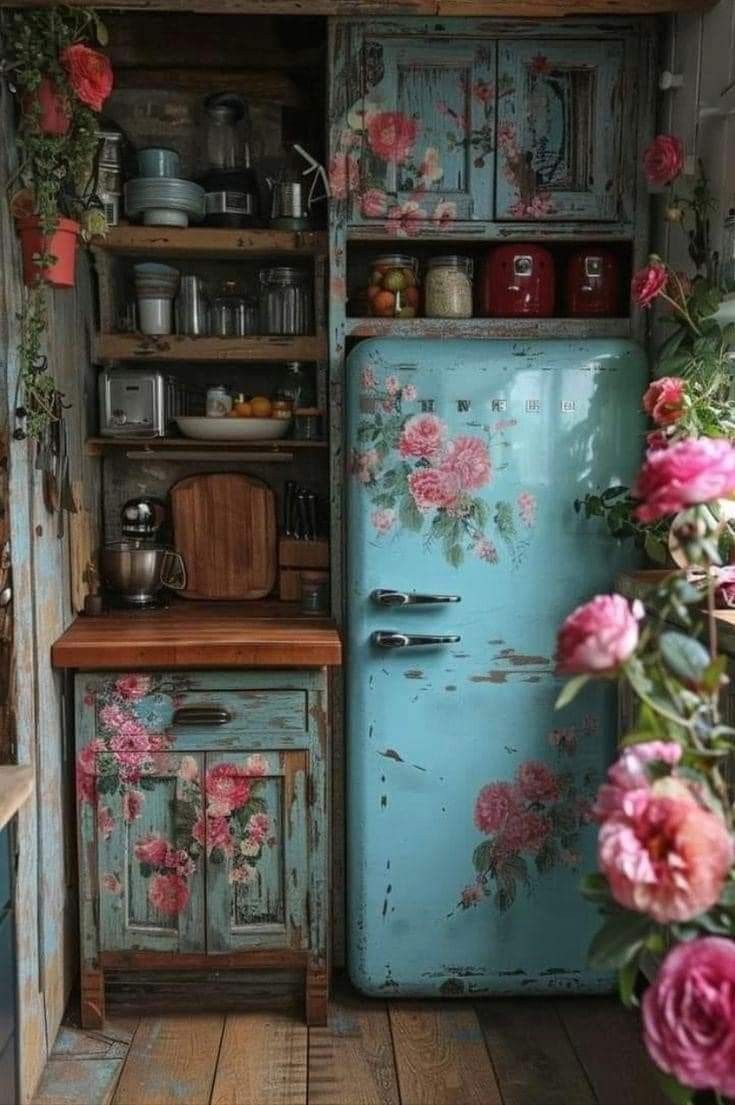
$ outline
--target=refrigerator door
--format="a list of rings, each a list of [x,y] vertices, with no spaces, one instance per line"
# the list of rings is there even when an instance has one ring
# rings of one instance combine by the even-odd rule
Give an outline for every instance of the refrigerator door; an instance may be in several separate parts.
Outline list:
[[[608,987],[609,978],[586,969],[586,950],[598,918],[577,893],[580,874],[594,868],[594,830],[588,821],[590,803],[615,747],[614,686],[595,683],[562,713],[553,709],[562,681],[553,675],[556,627],[575,605],[612,586],[617,571],[635,560],[612,541],[601,525],[577,516],[573,502],[587,491],[632,480],[641,454],[644,427],[638,413],[647,370],[641,348],[627,341],[422,341],[386,339],[362,342],[348,358],[348,733],[348,931],[350,977],[369,994],[424,995],[499,992],[592,991]]]

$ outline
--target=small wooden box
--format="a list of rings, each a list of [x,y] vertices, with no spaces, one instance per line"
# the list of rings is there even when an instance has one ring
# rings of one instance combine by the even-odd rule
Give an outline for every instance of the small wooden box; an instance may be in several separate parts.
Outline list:
[[[322,539],[307,541],[283,536],[279,541],[279,596],[282,601],[299,601],[301,597],[301,571],[329,570],[329,542]]]

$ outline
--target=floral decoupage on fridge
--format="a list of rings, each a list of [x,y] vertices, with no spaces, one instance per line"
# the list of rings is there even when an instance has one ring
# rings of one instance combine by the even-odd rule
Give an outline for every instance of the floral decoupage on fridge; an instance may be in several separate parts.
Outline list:
[[[576,514],[573,501],[589,490],[632,479],[644,436],[637,408],[646,373],[644,354],[634,343],[620,340],[486,341],[387,339],[363,341],[347,359],[348,832],[349,961],[352,980],[366,992],[414,995],[600,989],[610,982],[585,964],[586,948],[597,923],[596,912],[578,897],[578,878],[592,863],[595,833],[589,822],[590,804],[615,748],[616,718],[613,686],[591,686],[562,714],[553,709],[562,682],[555,676],[553,653],[557,622],[572,607],[603,588],[631,559]]]

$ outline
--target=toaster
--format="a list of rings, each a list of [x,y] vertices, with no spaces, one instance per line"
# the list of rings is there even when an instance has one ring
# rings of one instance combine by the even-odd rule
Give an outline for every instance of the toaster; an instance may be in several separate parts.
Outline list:
[[[183,384],[177,379],[162,372],[143,369],[108,368],[101,371],[99,378],[99,402],[100,432],[102,436],[165,437],[177,416],[197,415],[204,412],[204,392]]]

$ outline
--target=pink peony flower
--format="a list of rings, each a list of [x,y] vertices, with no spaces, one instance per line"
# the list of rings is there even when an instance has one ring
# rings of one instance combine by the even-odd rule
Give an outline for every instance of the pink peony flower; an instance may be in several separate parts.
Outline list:
[[[170,851],[170,844],[158,834],[149,834],[136,842],[134,846],[134,855],[139,862],[156,867],[166,865],[166,859]]]
[[[655,186],[665,185],[670,183],[680,175],[684,164],[684,151],[682,142],[679,138],[668,134],[662,134],[655,137],[643,154],[643,166],[648,183]]]
[[[337,153],[332,157],[329,167],[329,183],[331,196],[338,200],[343,200],[351,193],[357,189],[359,181],[359,165],[357,161],[351,154]]]
[[[231,854],[233,849],[233,842],[229,820],[224,816],[207,816],[206,825],[206,846],[208,856],[214,849],[219,848],[227,855]]]
[[[537,502],[536,498],[533,494],[524,491],[519,494],[517,498],[517,505],[520,518],[523,524],[529,528],[534,526],[536,519]]]
[[[643,522],[649,522],[692,506],[731,496],[735,491],[735,448],[725,439],[699,438],[680,441],[663,450],[655,450],[648,453],[632,492],[642,502],[636,509],[636,517]]]
[[[101,111],[103,104],[110,94],[113,86],[113,73],[109,59],[104,55],[80,43],[68,46],[61,54],[60,58],[73,91],[79,100],[97,112]]]
[[[104,727],[112,732],[116,732],[128,719],[128,716],[120,706],[116,705],[108,705],[101,708],[99,714],[100,722]]]
[[[660,430],[656,430],[646,434],[646,444],[648,449],[651,450],[667,448],[669,443],[668,439],[664,431]]]
[[[108,892],[118,896],[123,893],[123,887],[118,876],[112,873],[106,873],[102,879],[102,886]]]
[[[118,732],[110,739],[109,746],[116,760],[120,766],[122,777],[129,781],[137,781],[142,767],[149,758],[149,741],[146,732],[135,732],[134,722],[132,723],[129,732],[122,733],[126,726],[121,726]]]
[[[529,760],[520,765],[516,773],[516,781],[519,792],[527,800],[533,802],[548,802],[555,801],[559,796],[558,780],[554,772],[542,761]]]
[[[690,797],[659,795],[652,792],[637,803],[630,814],[619,812],[603,822],[599,833],[598,854],[600,868],[607,878],[614,898],[624,907],[646,914],[661,924],[676,921],[686,921],[711,908],[718,899],[735,855],[730,835],[723,821],[713,813],[704,810]]]
[[[664,426],[672,424],[680,419],[684,410],[685,381],[678,377],[662,377],[652,382],[643,396],[643,407],[646,412],[658,426]]]
[[[517,811],[510,814],[500,831],[497,843],[500,855],[506,855],[521,852],[537,853],[545,842],[551,830],[551,825],[547,818],[538,813],[531,811],[523,812]]]
[[[401,456],[430,459],[437,455],[442,448],[444,436],[446,429],[445,425],[435,414],[419,414],[413,416],[406,421],[401,432],[398,448]]]
[[[246,827],[246,833],[254,840],[262,844],[267,838],[271,828],[271,823],[270,818],[265,814],[259,813],[251,816],[248,821]]]
[[[179,914],[186,906],[189,900],[189,890],[186,880],[178,874],[171,873],[167,874],[156,874],[151,877],[148,892],[149,899],[154,908],[164,915],[171,916]]]
[[[129,789],[125,791],[122,800],[122,808],[124,821],[129,823],[140,817],[143,808],[144,800],[143,794],[140,791]]]
[[[657,258],[652,257],[649,264],[634,274],[631,284],[631,295],[634,303],[641,308],[646,308],[665,290],[669,276],[666,266]]]
[[[242,806],[247,802],[251,792],[251,785],[245,770],[232,763],[218,763],[207,772],[206,783],[206,791],[208,803],[206,812],[213,817],[225,817]]]
[[[76,773],[77,798],[79,802],[86,801],[94,804],[96,796],[97,754],[106,751],[106,746],[102,740],[95,738],[82,749],[77,760]]]
[[[267,773],[268,767],[267,761],[264,756],[260,755],[259,752],[248,756],[245,763],[244,771],[247,776],[263,776]]]
[[[99,805],[97,813],[97,825],[99,833],[106,839],[109,839],[115,826],[115,820],[109,807]]]
[[[122,698],[135,701],[145,696],[149,693],[151,685],[151,677],[133,674],[129,674],[118,679],[115,683],[116,691]]]
[[[475,539],[472,546],[473,553],[481,560],[487,563],[494,564],[498,562],[498,554],[495,545],[487,537],[481,536]]]
[[[679,945],[669,952],[654,981],[644,995],[642,1005],[644,1042],[653,1061],[663,1070],[688,1087],[711,1090],[727,1098],[735,1097],[735,942],[721,937],[707,936]]]
[[[619,595],[599,595],[577,608],[566,618],[559,631],[557,639],[557,674],[599,674],[612,673],[633,654],[637,646],[639,637],[638,621],[644,616],[643,605],[636,601],[631,606],[626,599]]]
[[[486,445],[480,438],[468,436],[461,436],[449,442],[441,466],[441,470],[455,474],[459,479],[462,490],[478,489],[488,483],[491,473],[490,459]]]
[[[387,214],[388,208],[388,199],[384,191],[376,188],[363,191],[360,202],[360,207],[362,215],[367,218],[382,218]]]
[[[367,136],[371,150],[381,159],[387,162],[399,164],[407,160],[412,151],[418,135],[419,127],[417,121],[400,112],[378,112],[367,119]]]
[[[516,789],[512,784],[505,782],[496,782],[485,785],[480,791],[476,800],[474,814],[474,823],[481,832],[489,834],[502,828],[510,814],[518,811],[519,807],[518,801],[519,797]]]
[[[390,208],[385,226],[386,233],[399,237],[412,237],[418,234],[422,223],[427,217],[427,213],[416,200],[408,200],[401,205]]]
[[[247,863],[241,863],[232,867],[229,876],[229,882],[234,883],[247,884],[253,881],[257,873],[255,867]]]
[[[455,203],[447,200],[440,200],[436,205],[432,213],[432,221],[437,229],[446,229],[453,223],[457,216],[457,207]]]
[[[383,535],[388,533],[394,527],[396,520],[396,511],[388,509],[379,509],[371,513],[371,523],[378,533]]]
[[[675,742],[649,741],[639,743],[625,748],[607,773],[607,782],[600,787],[593,809],[593,815],[600,821],[618,813],[630,814],[634,812],[636,797],[641,791],[646,799],[652,782],[647,769],[650,764],[660,764],[672,767],[679,763],[682,753],[681,746]]]
[[[460,478],[453,472],[441,469],[423,468],[417,468],[408,476],[408,487],[419,511],[425,512],[436,509],[446,509],[454,505],[461,492]]]

